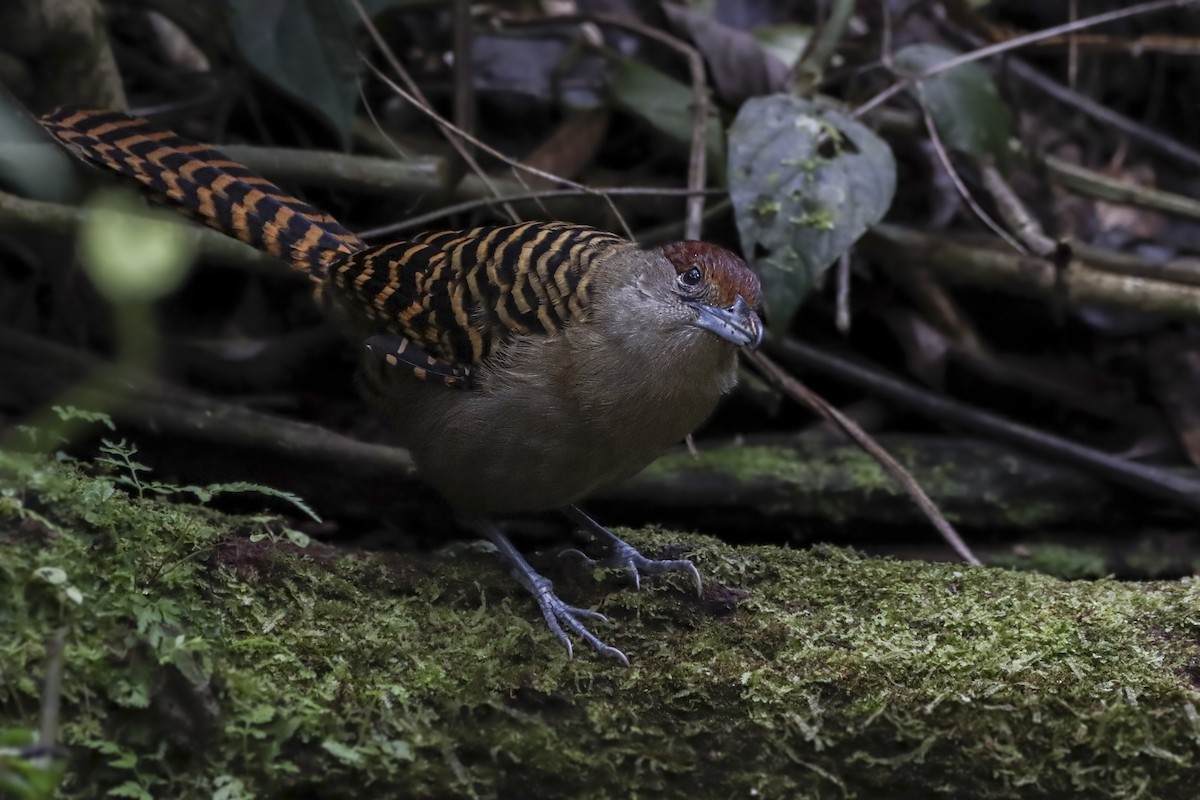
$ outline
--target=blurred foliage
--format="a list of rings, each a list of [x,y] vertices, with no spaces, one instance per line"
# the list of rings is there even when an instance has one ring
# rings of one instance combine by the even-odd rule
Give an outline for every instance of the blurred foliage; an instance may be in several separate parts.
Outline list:
[[[152,302],[180,287],[193,261],[195,252],[193,230],[183,223],[178,214],[165,210],[150,210],[138,196],[124,190],[98,192],[88,202],[90,213],[81,229],[79,239],[80,260],[88,270],[93,284],[110,303],[119,304]]]
[[[316,113],[336,132],[344,148],[349,146],[351,126],[360,98],[360,79],[363,69],[359,56],[359,38],[360,17],[351,0],[224,0],[228,15],[228,24],[241,57],[264,79]],[[373,15],[394,7],[422,4],[426,0],[358,0],[367,15]]]
[[[1009,141],[1015,132],[1012,112],[1001,97],[987,70],[979,63],[968,63],[955,68],[921,80],[910,89],[923,103],[948,148],[977,158],[990,157],[1004,169],[1010,160]],[[935,45],[924,44],[907,46],[895,54],[894,61],[899,68],[917,75],[961,54],[947,48]]]
[[[669,585],[611,595],[590,571],[577,584],[643,647],[629,673],[589,658],[566,661],[485,552],[424,553],[453,527],[445,508],[416,492],[376,491],[338,464],[310,468],[319,499],[292,489],[303,468],[287,453],[201,432],[165,435],[154,419],[115,423],[82,392],[101,378],[127,394],[155,378],[370,440],[381,435],[352,393],[351,354],[321,327],[308,284],[267,263],[209,259],[193,270],[194,234],[125,195],[97,194],[84,213],[58,204],[78,190],[66,156],[48,146],[7,92],[0,100],[0,214],[0,325],[108,360],[63,397],[37,393],[59,367],[0,346],[0,653],[0,795],[130,797],[399,794],[532,794],[530,773],[563,795],[661,793],[706,769],[726,796],[1189,797],[1195,790],[1197,728],[1196,581],[1132,584],[1097,577],[1178,576],[1198,563],[1194,520],[1140,485],[1114,492],[1103,525],[1053,518],[1085,546],[1010,542],[1050,517],[1032,492],[967,537],[990,544],[1006,565],[1080,579],[880,559],[808,545],[827,532],[883,552],[943,557],[928,531],[894,523],[846,524],[846,506],[814,502],[765,548],[689,539],[713,584],[700,606],[681,606]],[[483,177],[460,161],[433,122],[364,69],[364,57],[396,79],[350,0],[106,3],[58,2],[95,21],[91,36],[36,24],[41,0],[0,2],[0,83],[37,112],[59,102],[110,103],[119,99],[198,140],[241,144],[251,166],[359,231],[438,211],[423,227],[470,228],[504,218],[486,183],[515,195],[555,188],[512,167],[519,161],[588,186],[629,189],[611,200],[543,196],[516,207],[524,218],[562,218],[620,230],[615,208],[642,242],[682,236],[696,98],[686,47],[705,63],[705,238],[740,250],[762,277],[773,339],[799,335],[828,351],[849,350],[956,399],[1140,464],[1200,464],[1197,164],[1200,18],[1189,10],[1125,20],[897,86],[961,53],[1125,3],[859,3],[844,30],[828,24],[830,3],[729,0],[683,5],[597,3],[469,5],[470,36],[458,37],[451,3],[363,0],[364,10],[432,106],[510,160],[475,150]],[[765,536],[755,512],[714,521],[664,498],[718,460],[761,506],[795,503],[840,465],[775,458],[813,420],[764,391],[735,395],[690,453],[667,456],[655,502],[625,510],[633,522],[667,518],[759,544]],[[1001,205],[980,178],[990,159],[1006,165],[1011,194],[1065,256],[1054,263],[1000,245],[976,217]],[[73,629],[62,692],[71,769],[37,747],[47,640],[64,623]],[[962,438],[936,411],[901,412],[812,371],[803,376],[879,430]],[[419,185],[357,180],[322,157],[329,146],[378,158],[413,152],[434,167]],[[933,447],[913,452],[987,499],[1001,474],[1039,475],[1003,459],[945,467]],[[896,500],[890,483],[856,453],[857,506]],[[305,528],[264,512],[225,516],[206,503],[259,507],[276,499],[293,519],[321,515],[330,522]],[[802,66],[812,97],[789,96],[797,64],[821,35],[833,50]],[[403,558],[309,544],[310,534],[369,549],[410,548]],[[1178,299],[1171,319],[1137,303],[1146,288]],[[1068,289],[1079,276],[1100,276],[1117,290],[1083,295]],[[935,153],[921,117],[928,114],[950,154]],[[941,272],[936,257],[948,241],[964,256]],[[717,735],[689,713],[720,707]],[[634,533],[665,552],[679,534]],[[304,172],[272,156],[301,150]],[[200,60],[171,55],[180,43],[203,53]],[[879,244],[882,218],[899,235]],[[835,288],[827,268],[847,257]]]

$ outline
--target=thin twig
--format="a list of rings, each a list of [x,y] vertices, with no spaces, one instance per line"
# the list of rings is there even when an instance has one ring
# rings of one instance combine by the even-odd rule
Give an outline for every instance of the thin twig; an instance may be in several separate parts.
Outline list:
[[[1017,59],[1012,59],[1005,65],[1008,73],[1048,96],[1069,106],[1115,132],[1120,133],[1163,156],[1194,169],[1200,169],[1200,151],[1172,138],[1055,81],[1029,65]]]
[[[632,196],[684,196],[692,194],[692,190],[684,189],[641,187],[614,187],[584,192],[576,189],[548,190],[504,195],[497,198],[478,199],[462,202],[394,223],[360,232],[359,237],[365,240],[375,239],[422,227],[441,218],[474,210],[497,201],[514,202],[564,197],[594,196],[598,193],[607,197]],[[721,189],[700,189],[699,193],[705,195],[723,194]]]
[[[618,28],[651,39],[675,50],[684,56],[688,62],[693,94],[693,120],[691,144],[689,154],[688,183],[689,189],[698,190],[706,185],[707,130],[709,106],[708,91],[703,58],[695,48],[677,37],[639,22],[601,14],[558,15],[552,19],[559,23],[586,22]],[[703,214],[703,196],[691,195],[688,199],[684,239],[697,239],[701,237]]]
[[[40,749],[49,756],[56,750],[60,723],[60,713],[65,656],[65,644],[68,628],[64,626],[57,629],[47,646],[47,657],[46,674],[43,687],[42,705],[38,744]]]
[[[688,189],[697,193],[688,195],[684,239],[697,240],[701,239],[704,202],[704,195],[698,192],[705,187],[707,180],[707,131],[709,107],[708,92],[703,59],[697,50],[682,40],[663,31],[632,21],[604,15],[587,15],[583,17],[597,23],[621,28],[661,43],[677,51],[687,59],[692,84],[693,102],[692,136],[690,145],[688,169]]]
[[[398,144],[395,139],[384,128],[371,105],[368,101],[364,86],[360,82],[359,95],[362,106],[369,118],[374,135],[367,144],[372,146],[385,145],[377,148],[383,152],[390,152],[398,159],[404,161],[414,157]],[[356,126],[355,134],[359,140],[367,139]]]
[[[1001,417],[918,387],[871,367],[862,365],[789,339],[774,347],[789,363],[816,370],[884,398],[942,424],[949,424],[1017,445],[1037,453],[1086,469],[1094,474],[1152,497],[1164,499],[1195,511],[1200,511],[1200,480],[1173,471],[1127,461],[1100,451]]]
[[[404,159],[350,154],[320,150],[231,144],[222,144],[215,146],[231,159],[277,182],[292,182],[303,185],[318,185],[369,193],[384,193],[403,192],[417,194],[444,189],[447,184],[447,159],[429,156]]]
[[[761,351],[747,352],[748,360],[756,366],[767,379],[794,399],[810,408],[841,430],[876,460],[907,492],[953,550],[967,563],[978,565],[982,564],[909,472],[852,420],[843,414],[787,372]]]
[[[1044,168],[1049,179],[1077,193],[1115,203],[1153,210],[1185,217],[1200,221],[1200,201],[1154,187],[1138,185],[1054,156],[1026,151],[1023,155],[1033,164]]]
[[[844,335],[849,334],[851,326],[850,295],[851,260],[849,251],[845,251],[839,259],[837,270],[836,303],[836,325],[838,332]]]
[[[641,231],[638,241],[645,246],[675,240],[684,235],[683,224],[677,220],[673,220]],[[705,194],[724,194],[725,196],[705,209],[702,218],[706,221],[710,221],[728,213],[732,205],[727,192],[723,190],[707,189]]]
[[[856,3],[852,0],[835,0],[831,6],[829,14],[815,36],[811,37],[808,44],[794,65],[788,78],[789,91],[794,96],[807,98],[814,94],[822,79],[826,67],[829,61],[837,51],[837,47],[841,42],[848,24],[853,15]]]
[[[984,163],[979,165],[983,186],[991,196],[996,207],[1008,228],[1023,245],[1022,252],[1031,252],[1041,257],[1048,258],[1054,255],[1059,246],[1057,242],[1046,234],[1041,224],[1029,211],[994,163]],[[1011,241],[1007,236],[1006,241]]]
[[[976,201],[962,180],[951,160],[928,109],[926,93],[923,84],[917,82],[916,86],[920,110],[935,153],[941,165],[957,191],[979,220],[983,223],[1014,249],[1023,254],[1027,252],[1025,248],[988,214]]]
[[[0,191],[0,231],[12,230],[24,233],[32,231],[73,237],[92,213],[77,206],[69,206],[56,203],[31,200]],[[297,271],[281,268],[280,261],[275,257],[207,227],[190,224],[181,216],[177,223],[188,227],[198,253],[203,257],[265,275],[300,281],[308,279]]]
[[[1036,152],[1024,147],[1017,147],[1009,152],[1023,165],[1046,172],[1048,178],[1077,193],[1115,203],[1154,210],[1200,220],[1200,201],[1161,189],[1135,184],[1049,154]],[[882,130],[905,134],[917,134],[923,124],[917,113],[888,108],[880,109],[873,118]],[[1169,157],[1175,156],[1182,162],[1200,168],[1200,153],[1189,150],[1178,143],[1168,140],[1167,145],[1182,149],[1182,153],[1162,152]],[[1157,148],[1160,143],[1144,140],[1122,127],[1122,123],[1114,123],[1115,127],[1152,149]],[[1010,58],[1007,65],[1011,73],[1020,62]],[[1137,125],[1131,121],[1124,117],[1124,123]],[[1087,109],[1079,109],[1085,113],[1092,113]],[[1101,111],[1110,111],[1100,106]]]
[[[499,192],[472,154],[459,138],[463,133],[433,111],[420,89],[391,49],[366,11],[359,0],[351,0],[374,43],[394,71],[409,87],[412,92],[404,94],[405,98],[417,108],[433,118],[446,138],[494,196],[499,196]],[[514,223],[521,219],[510,206],[503,205],[504,211]],[[381,73],[363,56],[363,60],[382,77]],[[398,89],[392,82],[384,78],[386,82]]]
[[[606,201],[629,238],[633,239],[633,232],[612,201],[601,192],[566,178],[521,163],[507,156],[471,134],[455,129],[453,125],[429,106],[421,104],[416,97],[408,92],[386,76],[381,70],[364,57],[363,61],[374,74],[393,91],[411,103],[420,111],[443,126],[455,131],[457,135],[489,155],[518,170],[538,176],[548,181],[570,187],[585,194],[595,195]],[[499,193],[492,186],[494,196],[499,197]],[[513,217],[519,219],[514,210]]]
[[[1032,256],[1024,256],[995,248],[990,238],[928,234],[911,228],[880,222],[872,227],[857,245],[860,251],[897,267],[927,269],[950,283],[989,287],[1041,298],[1054,298],[1065,294],[1067,302],[1074,307],[1098,304],[1116,308],[1132,309],[1173,319],[1200,320],[1200,287],[1166,280],[1168,273],[1153,274],[1160,266],[1141,260],[1141,276],[1133,276],[1136,257],[1121,253],[1124,270],[1120,275],[1099,269],[1092,261],[1103,253],[1075,242],[1068,253],[1073,257],[1068,269],[1061,270],[1048,260]],[[1115,265],[1117,254],[1110,253],[1106,258]]]
[[[469,0],[453,0],[452,18],[454,65],[454,122],[457,129],[471,133],[475,132],[475,99],[471,65],[471,12]]]
[[[1193,4],[1200,0],[1155,0],[1134,6],[1104,13],[1045,29],[981,48],[943,61],[924,70],[921,74],[902,79],[877,94],[854,111],[852,116],[860,117],[888,100],[914,83],[966,64],[1018,49],[1043,40],[1134,16],[1143,15]]]

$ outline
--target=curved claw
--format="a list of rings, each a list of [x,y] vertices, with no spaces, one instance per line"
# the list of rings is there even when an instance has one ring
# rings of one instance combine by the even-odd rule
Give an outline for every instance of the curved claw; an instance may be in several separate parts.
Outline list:
[[[641,574],[652,575],[675,571],[687,571],[692,575],[698,597],[702,594],[702,579],[698,569],[690,559],[650,559],[644,556],[634,547],[621,539],[576,507],[572,506],[565,509],[568,516],[582,524],[594,533],[608,540],[611,545],[611,552],[603,559],[593,559],[576,549],[566,550],[563,554],[577,554],[589,565],[619,569],[629,576],[635,588],[640,589]]]
[[[580,621],[580,617],[592,620],[606,622],[607,618],[601,613],[567,604],[557,597],[552,588],[552,581],[538,575],[532,582],[531,591],[551,631],[566,647],[569,658],[573,658],[573,646],[563,626],[586,641],[600,654],[614,658],[629,666],[629,660],[622,651],[603,642]]]
[[[601,563],[606,566],[621,569],[630,576],[636,589],[640,589],[640,574],[654,575],[674,571],[686,571],[690,573],[695,584],[698,597],[702,592],[702,581],[699,571],[690,559],[649,559],[623,540],[615,539],[612,552]]]
[[[570,631],[586,641],[600,654],[614,658],[629,666],[629,660],[622,651],[606,644],[587,628],[581,620],[606,622],[607,618],[599,612],[566,604],[554,593],[551,581],[537,573],[504,533],[493,523],[480,516],[471,516],[466,519],[472,523],[492,542],[511,565],[514,577],[532,595],[543,615],[550,630],[566,647],[569,657],[573,657],[573,647],[566,631]]]

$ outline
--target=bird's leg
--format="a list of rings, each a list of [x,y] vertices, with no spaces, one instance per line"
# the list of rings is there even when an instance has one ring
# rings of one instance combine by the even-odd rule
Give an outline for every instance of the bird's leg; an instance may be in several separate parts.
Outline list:
[[[503,531],[492,521],[484,517],[472,515],[466,519],[473,527],[494,544],[511,566],[513,576],[533,597],[542,612],[550,631],[566,646],[569,657],[573,657],[573,647],[564,627],[584,639],[599,653],[618,659],[628,666],[630,662],[623,652],[603,642],[585,626],[581,619],[596,621],[608,621],[604,615],[588,609],[571,606],[562,601],[554,592],[550,580],[536,572]]]
[[[587,563],[624,570],[631,578],[636,589],[640,587],[640,575],[644,573],[650,575],[673,571],[685,571],[690,573],[695,583],[698,596],[702,590],[702,583],[699,571],[690,559],[648,559],[636,549],[596,521],[576,506],[572,505],[561,509],[566,516],[594,534],[607,541],[611,549],[607,557],[601,560],[591,559],[578,550],[569,551],[582,557]]]

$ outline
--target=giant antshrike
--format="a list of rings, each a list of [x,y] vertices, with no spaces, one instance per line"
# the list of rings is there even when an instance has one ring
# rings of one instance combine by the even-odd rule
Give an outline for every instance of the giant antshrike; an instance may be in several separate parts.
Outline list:
[[[431,233],[370,247],[339,223],[218,152],[137,118],[106,111],[60,109],[41,120],[48,131],[83,159],[139,182],[155,200],[172,202],[191,217],[283,259],[312,278],[318,301],[350,337],[365,344],[360,383],[367,397],[396,424],[422,475],[500,549],[524,587],[534,596],[553,633],[571,649],[566,627],[600,651],[625,661],[624,653],[601,642],[582,622],[604,617],[563,603],[486,514],[560,508],[609,544],[607,562],[633,574],[686,570],[700,586],[699,573],[689,560],[649,560],[573,505],[593,490],[632,475],[696,428],[735,384],[738,348],[757,346],[762,337],[759,280],[738,256],[717,246],[686,240],[647,250],[611,233],[563,222],[536,222]]]

